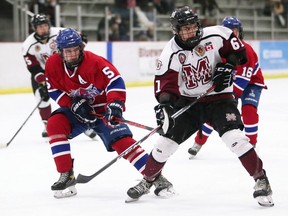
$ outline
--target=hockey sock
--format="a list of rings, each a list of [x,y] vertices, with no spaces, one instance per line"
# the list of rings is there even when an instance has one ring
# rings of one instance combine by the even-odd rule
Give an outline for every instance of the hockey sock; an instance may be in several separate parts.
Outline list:
[[[124,158],[130,162],[142,175],[148,158],[148,155],[145,151],[141,146],[136,146],[136,147],[132,149],[129,153],[123,156],[123,158]],[[119,154],[120,154],[136,142],[133,138],[129,137],[125,137],[115,142],[112,146],[113,149]]]
[[[153,158],[152,154],[150,154],[147,162],[146,165],[144,172],[145,179],[148,181],[154,181],[154,180],[161,172],[166,162],[162,163],[158,162]]]
[[[250,105],[249,104],[247,105],[242,106],[242,115],[243,121],[245,128],[245,133],[248,138],[249,136],[250,142],[253,146],[254,145],[257,143],[258,127],[259,116],[258,115],[256,106]]]
[[[51,111],[52,109],[50,104],[48,107],[43,108],[39,108],[39,112],[42,120],[43,120],[47,121],[51,114]]]
[[[48,132],[49,141],[51,149],[57,169],[58,172],[62,173],[67,172],[71,170],[73,166],[72,161],[70,149],[70,144],[67,138],[68,135],[70,134],[71,128],[70,124],[68,120],[64,114],[55,114],[50,117],[47,123],[47,134]]]
[[[248,151],[248,152],[241,156],[239,158],[241,162],[244,167],[248,172],[255,180],[261,176],[263,175],[263,165],[262,161],[258,156],[254,148]]]
[[[205,123],[202,126],[202,133],[201,135],[199,130],[197,133],[195,139],[195,143],[199,144],[200,145],[204,145],[206,142],[208,138],[211,134],[213,131],[213,127]]]

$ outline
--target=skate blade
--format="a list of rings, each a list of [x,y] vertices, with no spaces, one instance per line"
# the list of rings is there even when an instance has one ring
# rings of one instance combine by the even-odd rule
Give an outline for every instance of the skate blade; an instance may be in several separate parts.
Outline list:
[[[169,198],[177,194],[176,193],[176,192],[173,187],[169,187],[171,188],[166,188],[160,191],[157,196],[161,198]]]
[[[259,196],[255,198],[257,200],[258,204],[264,207],[273,207],[274,205],[274,203],[272,198],[269,194],[269,196]]]
[[[75,186],[70,186],[72,187],[69,187],[64,190],[58,190],[54,191],[54,197],[58,199],[66,198],[74,196],[77,194],[77,190],[76,190]]]
[[[193,155],[189,154],[189,160],[190,160],[194,159],[196,155]]]
[[[130,203],[135,202],[139,200],[139,198],[134,198],[128,197],[127,199],[126,197],[125,203]]]

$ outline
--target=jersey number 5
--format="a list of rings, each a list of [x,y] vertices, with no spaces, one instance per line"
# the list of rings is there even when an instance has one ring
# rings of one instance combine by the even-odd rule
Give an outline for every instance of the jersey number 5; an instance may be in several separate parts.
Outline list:
[[[111,71],[109,67],[104,67],[106,68],[102,68],[104,69],[102,70],[105,75],[110,79],[114,77],[115,75],[113,71]]]

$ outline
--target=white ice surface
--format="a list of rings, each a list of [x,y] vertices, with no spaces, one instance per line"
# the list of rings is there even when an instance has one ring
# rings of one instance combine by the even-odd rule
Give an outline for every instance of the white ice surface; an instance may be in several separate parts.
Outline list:
[[[142,176],[125,160],[121,159],[87,184],[77,185],[78,193],[75,197],[60,200],[54,198],[50,187],[59,177],[54,164],[48,142],[41,137],[43,127],[37,110],[8,147],[0,150],[0,216],[123,216],[147,216],[151,215],[160,216],[168,216],[172,215],[189,216],[288,216],[288,144],[287,140],[288,126],[288,111],[287,89],[288,79],[266,80],[269,89],[263,91],[259,109],[260,116],[259,131],[259,138],[257,150],[264,163],[273,191],[274,207],[268,208],[259,206],[252,196],[253,192],[254,181],[246,172],[235,155],[225,146],[215,132],[211,136],[206,145],[194,160],[189,160],[187,150],[194,142],[194,136],[180,146],[177,152],[170,158],[165,167],[163,173],[174,185],[177,195],[168,199],[160,199],[151,192],[136,203],[125,204],[126,192],[128,188],[135,185]],[[34,97],[30,94],[14,94],[12,95],[0,95],[0,141],[2,145],[8,142],[18,129],[36,105]],[[75,159],[74,168],[76,175],[80,173],[89,175],[95,172],[116,157],[116,153],[107,153],[101,141],[92,141],[83,134],[71,141],[72,155]],[[153,108],[156,103],[153,94],[153,87],[127,88],[127,110],[124,115],[126,119],[153,127],[156,127]],[[142,147],[149,153],[157,139],[157,133],[143,143]],[[136,140],[141,139],[148,131],[130,126]],[[57,107],[53,102],[53,108]]]

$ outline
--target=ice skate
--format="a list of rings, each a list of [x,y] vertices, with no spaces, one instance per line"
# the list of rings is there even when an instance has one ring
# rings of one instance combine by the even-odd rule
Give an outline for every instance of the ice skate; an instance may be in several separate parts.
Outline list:
[[[202,147],[202,145],[200,145],[195,142],[193,146],[192,147],[188,149],[188,152],[190,155],[189,159],[193,159],[195,157]]]
[[[158,176],[160,177],[155,178],[157,179],[153,182],[153,184],[155,187],[154,194],[157,196],[163,197],[164,198],[172,196],[175,194],[172,183],[171,183],[162,175]]]
[[[62,198],[69,197],[73,196],[77,194],[77,191],[75,187],[76,183],[76,181],[73,170],[69,170],[71,171],[65,173],[61,173],[60,176],[59,180],[56,182],[51,186],[51,190],[54,191],[54,197],[57,198]]]
[[[274,204],[272,197],[272,191],[267,177],[265,171],[264,172],[264,177],[261,178],[256,181],[254,188],[255,190],[253,194],[253,197],[258,201],[259,205],[267,207],[271,207],[275,205]]]
[[[130,202],[138,200],[142,195],[147,194],[150,192],[150,188],[152,187],[153,183],[151,182],[149,182],[144,179],[143,179],[135,186],[130,188],[127,192],[127,194],[129,197],[126,201],[126,202]]]
[[[143,195],[148,194],[150,191],[150,189],[153,185],[155,188],[154,193],[157,197],[158,196],[165,198],[169,197],[175,194],[172,183],[169,182],[163,175],[159,175],[153,182],[149,182],[143,178],[142,181],[135,186],[131,188],[127,191],[128,197],[125,202],[127,203],[131,202],[136,201]]]
[[[91,138],[91,139],[96,140],[97,133],[92,129],[88,129],[83,133],[86,135]]]
[[[44,138],[48,137],[47,130],[46,131],[47,121],[43,121],[44,125],[44,129],[42,133],[42,137]]]

